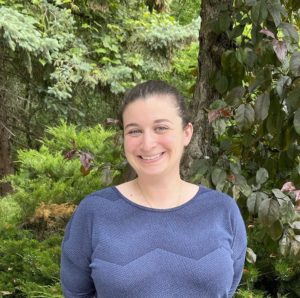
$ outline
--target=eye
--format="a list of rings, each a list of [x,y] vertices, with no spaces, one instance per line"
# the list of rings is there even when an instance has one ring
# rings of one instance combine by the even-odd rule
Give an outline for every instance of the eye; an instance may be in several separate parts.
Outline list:
[[[161,134],[168,130],[170,128],[163,126],[159,126],[155,128],[155,131],[160,134]]]
[[[132,129],[128,131],[127,134],[127,135],[134,136],[138,136],[143,132],[139,129]]]

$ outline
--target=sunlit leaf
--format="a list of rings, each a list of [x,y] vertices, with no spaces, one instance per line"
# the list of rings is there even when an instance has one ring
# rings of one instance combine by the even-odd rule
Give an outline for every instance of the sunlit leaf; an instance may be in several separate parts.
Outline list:
[[[286,198],[286,194],[284,194],[281,190],[277,189],[272,189],[272,193],[274,194],[276,198],[282,199]]]
[[[300,221],[296,221],[292,223],[291,226],[297,233],[300,233]]]
[[[280,206],[280,212],[281,216],[280,218],[282,223],[284,224],[292,222],[294,220],[295,216],[294,206],[291,201],[283,201],[283,202]]]
[[[248,247],[246,251],[246,259],[249,263],[254,264],[256,261],[257,256],[256,255],[253,250],[249,247]]]

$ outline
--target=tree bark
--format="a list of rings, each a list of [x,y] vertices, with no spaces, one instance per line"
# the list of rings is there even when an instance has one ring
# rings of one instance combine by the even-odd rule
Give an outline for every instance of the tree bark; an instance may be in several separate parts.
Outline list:
[[[5,91],[5,86],[8,84],[5,84],[5,79],[0,72],[0,181],[5,175],[13,173],[12,161],[11,150],[11,142],[10,140],[11,136],[11,132],[9,128],[8,121],[9,116],[8,101],[8,97]],[[0,196],[4,195],[12,189],[9,183],[0,183]],[[4,61],[0,60],[1,69],[3,70],[5,66],[4,65]],[[1,50],[0,53],[1,55]]]
[[[192,117],[194,128],[194,135],[191,143],[185,153],[182,165],[182,173],[185,178],[189,179],[191,166],[195,160],[212,156],[211,145],[213,138],[213,133],[212,128],[208,122],[207,111],[210,104],[215,100],[220,98],[220,95],[211,82],[212,78],[215,74],[217,70],[221,69],[221,57],[224,52],[232,46],[229,39],[225,33],[218,34],[213,31],[211,26],[212,22],[219,19],[221,12],[221,6],[226,7],[230,12],[233,4],[233,0],[202,0],[200,13],[201,19],[201,26],[199,34],[199,45],[200,43],[198,58],[198,75],[193,100],[191,104]]]

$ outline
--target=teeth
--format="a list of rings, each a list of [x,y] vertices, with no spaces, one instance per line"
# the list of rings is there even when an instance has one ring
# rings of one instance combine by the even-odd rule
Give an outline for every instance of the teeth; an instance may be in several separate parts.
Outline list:
[[[153,160],[157,158],[161,155],[161,153],[153,156],[142,156],[141,155],[142,159],[149,160]]]

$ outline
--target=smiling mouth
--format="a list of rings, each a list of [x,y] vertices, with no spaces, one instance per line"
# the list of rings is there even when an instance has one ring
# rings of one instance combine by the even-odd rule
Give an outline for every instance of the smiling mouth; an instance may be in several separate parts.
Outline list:
[[[144,156],[140,155],[139,157],[144,160],[150,161],[155,160],[162,156],[164,153],[164,152],[154,155],[150,156]]]

